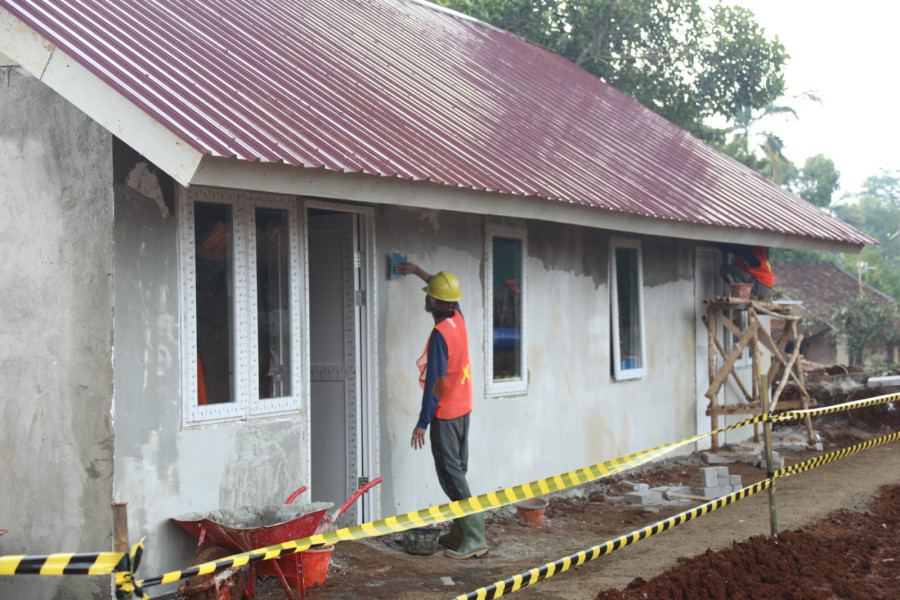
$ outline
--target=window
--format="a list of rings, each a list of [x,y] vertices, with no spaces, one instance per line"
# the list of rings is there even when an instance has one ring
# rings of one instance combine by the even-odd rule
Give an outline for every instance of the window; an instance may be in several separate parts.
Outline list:
[[[611,290],[612,368],[615,379],[620,380],[637,378],[647,374],[644,327],[641,246],[638,240],[613,240],[611,254]]]
[[[730,328],[726,326],[724,333],[724,345],[726,349],[726,356],[736,348],[741,337],[748,327],[748,314],[746,310],[727,310],[722,313],[729,321],[733,325],[734,329]],[[735,362],[734,366],[750,366],[750,345],[744,347],[740,355]]]
[[[300,337],[299,232],[296,201],[285,197],[228,193],[210,190],[190,190],[181,201],[182,284],[184,312],[184,424],[225,421],[295,411],[300,408],[301,371],[300,367]]]
[[[716,324],[717,327],[723,327],[722,339],[726,357],[734,350],[743,334],[748,329],[748,314],[746,310],[723,310],[722,315],[733,327],[729,327],[727,323]],[[734,366],[741,367],[751,365],[749,344],[737,359]],[[716,284],[716,295],[723,296],[729,296],[728,286],[723,279],[719,278]],[[726,359],[718,352],[716,358],[718,365]]]
[[[486,270],[485,279],[486,333],[485,337],[486,355],[486,393],[490,396],[513,395],[527,393],[527,338],[526,313],[527,281],[524,260],[526,253],[526,242],[524,229],[494,225],[489,225],[486,230]]]

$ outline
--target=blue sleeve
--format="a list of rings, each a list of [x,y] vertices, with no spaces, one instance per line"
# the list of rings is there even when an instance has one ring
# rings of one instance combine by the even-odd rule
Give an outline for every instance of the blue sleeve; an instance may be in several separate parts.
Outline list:
[[[425,386],[422,399],[421,410],[417,426],[426,430],[433,418],[440,400],[433,393],[435,381],[446,375],[448,355],[446,342],[441,333],[436,328],[432,333],[429,343],[425,379]]]

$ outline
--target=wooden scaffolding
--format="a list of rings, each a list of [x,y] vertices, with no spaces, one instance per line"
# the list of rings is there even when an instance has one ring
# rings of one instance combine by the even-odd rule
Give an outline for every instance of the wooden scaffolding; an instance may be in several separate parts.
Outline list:
[[[806,391],[800,358],[800,348],[803,336],[798,334],[797,325],[799,317],[792,315],[790,306],[755,300],[730,297],[713,297],[704,301],[707,306],[706,322],[709,341],[708,369],[709,373],[709,387],[705,395],[709,401],[707,412],[711,419],[711,427],[714,432],[719,428],[719,415],[758,415],[762,413],[762,398],[763,384],[770,399],[770,412],[808,408],[817,404]],[[718,402],[719,392],[728,379],[730,374],[743,396],[743,402],[728,404]],[[751,388],[749,391],[734,367],[746,349],[749,350],[751,365]],[[782,335],[778,343],[760,318],[762,314],[784,322]],[[794,381],[800,393],[799,400],[779,400],[790,379]],[[771,363],[765,373],[762,364],[761,345],[771,353]],[[815,444],[815,435],[809,415],[805,419],[809,445]],[[722,325],[723,337],[731,336],[731,348],[717,336],[718,324]],[[710,444],[713,452],[719,449],[718,436],[714,433]],[[759,441],[759,425],[754,427],[754,440]],[[742,313],[746,313],[746,319],[734,319]],[[723,360],[717,370],[717,355]],[[792,341],[793,346],[789,354],[785,351]]]

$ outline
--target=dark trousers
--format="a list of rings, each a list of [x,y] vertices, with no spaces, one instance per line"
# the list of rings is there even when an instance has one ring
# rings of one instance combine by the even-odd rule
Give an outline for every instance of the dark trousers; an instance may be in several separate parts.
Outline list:
[[[456,419],[448,420],[433,418],[430,427],[430,440],[437,476],[442,489],[452,502],[471,497],[466,479],[468,456],[469,413]]]

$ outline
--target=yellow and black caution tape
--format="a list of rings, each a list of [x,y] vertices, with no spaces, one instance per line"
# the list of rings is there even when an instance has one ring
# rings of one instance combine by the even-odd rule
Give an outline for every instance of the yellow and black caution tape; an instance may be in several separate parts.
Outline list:
[[[16,555],[0,556],[0,575],[21,575],[28,574],[51,575],[108,575],[115,571],[127,554],[122,552],[101,552],[97,553],[58,554],[38,556]]]
[[[140,598],[143,600],[148,600],[149,596],[143,592],[142,588],[135,583],[134,573],[139,566],[144,547],[144,542],[146,538],[142,538],[139,543],[133,546],[130,553],[123,556],[122,561],[118,567],[115,574],[115,592],[116,600],[127,600],[134,597]]]
[[[193,576],[209,574],[224,568],[241,567],[250,563],[279,557],[303,551],[313,547],[385,535],[421,527],[512,504],[531,498],[567,489],[634,468],[695,442],[714,433],[709,432],[662,446],[548,478],[490,493],[364,524],[319,534],[313,536],[239,554],[139,581],[139,585],[146,587],[170,583]],[[716,433],[722,432],[765,420],[765,416],[757,416],[720,429]]]
[[[401,532],[497,508],[531,498],[568,489],[637,467],[709,436],[756,423],[793,420],[809,415],[829,413],[899,400],[900,393],[827,407],[755,416],[725,427],[651,449],[533,482],[434,507],[284,543],[250,551],[139,581],[122,577],[123,589],[131,584],[138,593],[141,588],[173,582],[193,576],[213,573],[220,569],[244,566],[252,562],[272,559],[325,545]],[[130,574],[137,568],[134,561],[129,565],[125,562],[126,554],[118,552],[55,554],[45,556],[0,556],[0,576],[29,574],[50,575],[84,574],[89,575]]]
[[[499,598],[508,592],[513,592],[593,560],[714,511],[725,506],[769,488],[773,485],[774,480],[770,478],[722,497],[614,539],[522,573],[462,595],[457,596],[454,600],[482,600]]]
[[[808,416],[815,416],[851,410],[875,405],[888,403],[900,400],[900,394],[888,394],[885,395],[848,402],[829,406],[806,409],[801,409],[783,412],[772,415],[772,422],[778,422],[799,419]]]
[[[822,465],[900,438],[900,431],[890,434],[799,463],[779,470],[771,477],[726,496],[717,499],[626,535],[519,574],[493,584],[456,597],[454,600],[478,600],[495,599],[582,564],[613,552],[626,546],[704,515],[722,507],[774,486],[775,479],[810,470]]]
[[[800,462],[778,470],[774,474],[775,477],[783,477],[807,471],[812,469],[859,452],[870,449],[879,445],[900,439],[900,432],[895,432],[884,436],[864,442],[829,453]]]

